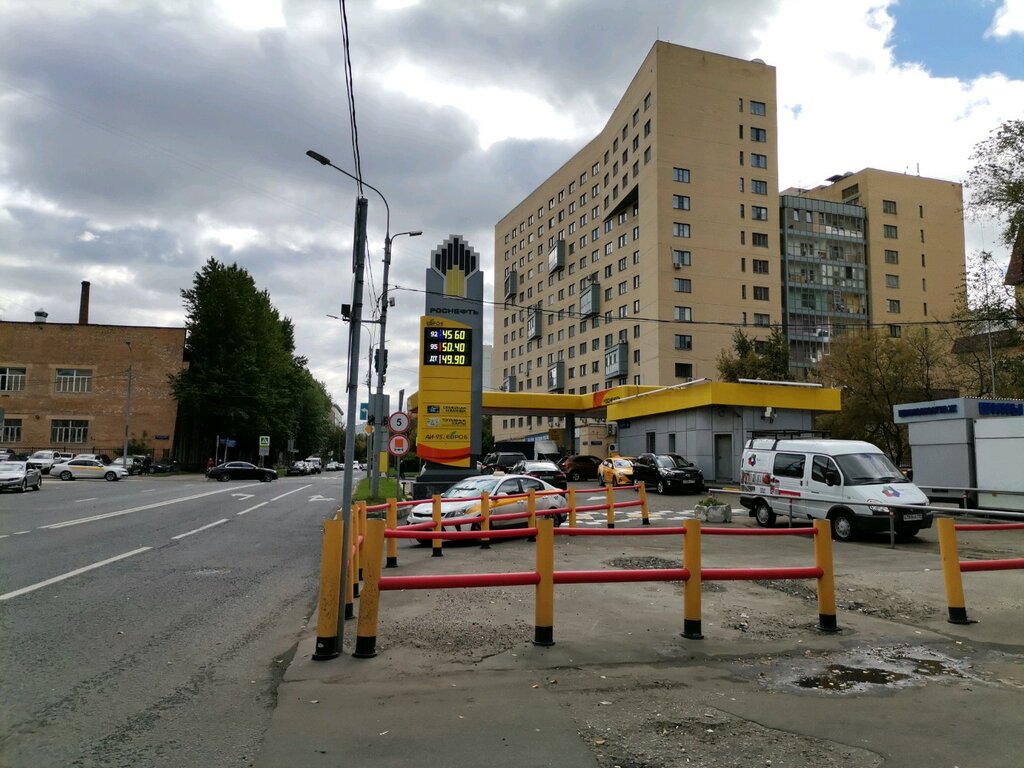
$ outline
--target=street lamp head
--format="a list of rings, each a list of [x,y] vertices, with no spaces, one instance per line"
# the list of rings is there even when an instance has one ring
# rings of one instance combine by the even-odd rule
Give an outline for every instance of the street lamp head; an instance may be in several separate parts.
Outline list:
[[[330,165],[331,161],[328,158],[313,150],[307,150],[306,155],[310,157],[318,162],[323,165]]]
[[[421,231],[417,230],[415,231],[411,231],[407,233],[408,235],[412,237],[420,236],[424,233]]]

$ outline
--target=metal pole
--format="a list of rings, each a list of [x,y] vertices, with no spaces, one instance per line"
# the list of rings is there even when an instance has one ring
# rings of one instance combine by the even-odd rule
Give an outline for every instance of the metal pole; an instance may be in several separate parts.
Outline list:
[[[355,449],[355,428],[358,403],[359,367],[362,305],[365,259],[367,200],[363,197],[358,197],[356,202],[355,231],[353,248],[354,276],[351,312],[349,319],[349,352],[347,382],[348,406],[346,417],[345,456],[345,466],[342,491],[341,516],[343,523],[341,578],[339,602],[344,601],[348,587],[351,532],[351,510],[353,491],[353,461]],[[340,619],[338,631],[339,648],[343,648],[344,628],[344,619]],[[344,616],[344,605],[339,604],[338,616]]]
[[[386,365],[386,328],[389,272],[391,261],[391,250],[393,238],[388,234],[385,240],[385,244],[383,268],[383,284],[381,298],[380,321],[380,335],[378,343],[377,372],[377,394],[376,403],[378,407],[382,399]],[[375,456],[371,468],[371,476],[370,493],[371,497],[377,499],[379,491],[380,470],[376,443],[374,439]],[[377,423],[382,415],[378,413],[374,426],[374,436],[379,427]]]
[[[125,470],[130,473],[128,462],[128,448],[130,419],[132,392],[133,376],[133,366],[131,342],[126,341],[129,351],[129,365],[127,373],[127,385],[123,447],[122,459]]]

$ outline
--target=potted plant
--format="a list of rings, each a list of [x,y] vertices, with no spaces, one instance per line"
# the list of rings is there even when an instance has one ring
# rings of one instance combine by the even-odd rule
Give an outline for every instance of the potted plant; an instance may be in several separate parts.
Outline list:
[[[720,523],[732,521],[731,506],[726,502],[719,499],[713,495],[709,495],[697,502],[695,506],[695,512],[699,520],[703,522],[715,522]]]

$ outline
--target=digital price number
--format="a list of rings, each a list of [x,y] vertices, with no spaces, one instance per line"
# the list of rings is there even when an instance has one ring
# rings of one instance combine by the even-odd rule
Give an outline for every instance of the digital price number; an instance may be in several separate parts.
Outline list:
[[[425,328],[424,332],[423,347],[423,364],[439,366],[472,366],[472,329],[434,328]]]

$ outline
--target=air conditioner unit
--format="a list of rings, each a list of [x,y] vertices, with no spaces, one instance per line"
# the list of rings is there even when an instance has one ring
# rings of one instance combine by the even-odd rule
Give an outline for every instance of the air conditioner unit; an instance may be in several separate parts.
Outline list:
[[[608,447],[608,451],[611,453],[615,453],[619,450],[616,443],[609,443]]]
[[[677,261],[673,261],[673,268],[678,270],[681,269],[681,264]]]

